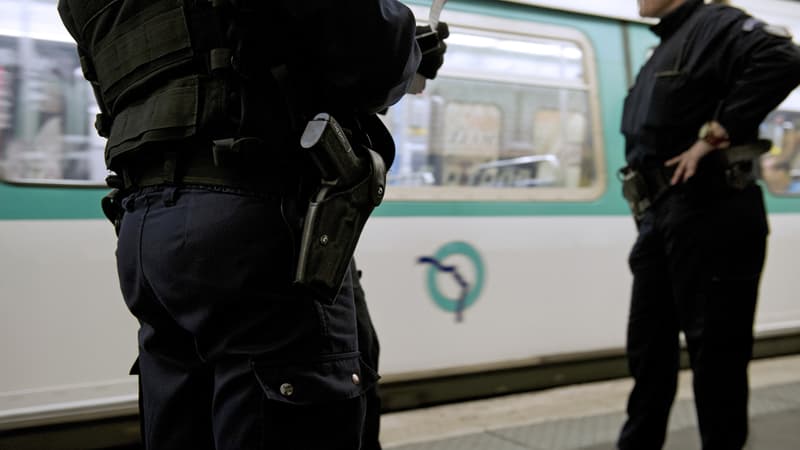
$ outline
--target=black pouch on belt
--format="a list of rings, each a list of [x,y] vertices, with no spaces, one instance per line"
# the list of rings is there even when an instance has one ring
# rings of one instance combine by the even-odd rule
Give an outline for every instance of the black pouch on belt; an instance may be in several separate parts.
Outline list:
[[[647,210],[658,201],[661,197],[670,187],[668,169],[635,170],[626,165],[618,171],[618,176],[622,184],[624,196],[634,217],[637,221],[641,220]]]
[[[772,141],[761,139],[748,144],[730,147],[730,148],[719,150],[724,166],[726,186],[736,190],[742,190],[753,184],[758,177],[758,161],[761,155],[769,151],[772,146]]]
[[[101,204],[102,210],[106,218],[113,224],[116,233],[118,236],[124,210],[121,205],[124,190],[122,178],[116,175],[111,175],[106,178],[106,183],[112,190],[101,199]]]

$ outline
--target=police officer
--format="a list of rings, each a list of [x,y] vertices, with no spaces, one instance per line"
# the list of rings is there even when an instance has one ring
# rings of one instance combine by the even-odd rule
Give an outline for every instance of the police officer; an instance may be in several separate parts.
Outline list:
[[[697,415],[704,450],[743,448],[747,436],[748,367],[753,341],[752,329],[760,275],[763,267],[768,226],[760,187],[754,181],[752,166],[762,148],[757,141],[759,124],[800,82],[800,52],[785,30],[766,24],[729,5],[705,4],[702,0],[638,0],[640,15],[662,19],[651,29],[662,39],[647,63],[642,67],[625,101],[622,123],[628,167],[624,169],[623,191],[637,217],[639,235],[629,257],[633,285],[627,336],[627,357],[635,383],[627,405],[628,416],[618,440],[619,449],[655,450],[663,446],[670,409],[676,392],[680,348],[679,331],[684,333],[690,358]]]
[[[139,324],[140,411],[144,444],[147,449],[359,449],[365,411],[365,394],[376,384],[376,372],[359,357],[351,273],[347,272],[337,297],[324,299],[293,283],[303,215],[320,176],[297,143],[305,121],[320,111],[331,113],[344,126],[352,143],[377,150],[389,166],[394,148],[373,114],[396,102],[407,90],[418,67],[439,67],[442,51],[421,52],[415,38],[415,22],[411,11],[396,0],[343,1],[177,0],[60,0],[58,7],[63,22],[77,43],[84,75],[92,83],[101,111],[97,121],[98,133],[107,138],[106,165],[120,177],[110,181],[121,193],[104,204],[118,225],[117,265],[123,297]]]

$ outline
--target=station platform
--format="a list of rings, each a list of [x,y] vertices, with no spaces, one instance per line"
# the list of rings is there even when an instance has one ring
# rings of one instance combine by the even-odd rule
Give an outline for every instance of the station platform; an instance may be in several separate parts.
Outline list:
[[[385,414],[382,419],[381,441],[386,449],[405,450],[612,450],[619,431],[625,418],[625,403],[633,382],[629,378],[585,384],[456,404]],[[750,403],[750,437],[746,448],[750,450],[788,450],[800,448],[800,355],[752,361],[750,367],[751,390]],[[691,389],[691,372],[683,371],[680,376],[679,390],[672,412],[665,450],[701,450]]]

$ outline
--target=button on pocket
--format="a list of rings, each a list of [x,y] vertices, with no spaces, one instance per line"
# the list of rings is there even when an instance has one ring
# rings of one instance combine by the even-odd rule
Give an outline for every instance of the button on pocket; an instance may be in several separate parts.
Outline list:
[[[299,405],[306,405],[355,398],[374,386],[378,378],[377,374],[360,361],[358,352],[332,355],[322,360],[284,363],[273,361],[253,361],[252,366],[255,376],[268,400]]]

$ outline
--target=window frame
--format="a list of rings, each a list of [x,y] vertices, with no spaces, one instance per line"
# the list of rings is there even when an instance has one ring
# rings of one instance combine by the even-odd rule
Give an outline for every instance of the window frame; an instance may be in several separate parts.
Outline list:
[[[452,30],[459,30],[494,37],[536,41],[547,40],[565,41],[577,45],[583,53],[583,62],[586,75],[585,83],[556,82],[539,78],[523,79],[511,77],[483,77],[478,74],[460,72],[448,68],[445,54],[445,63],[439,71],[437,77],[450,77],[458,79],[520,84],[536,87],[553,87],[586,91],[588,95],[589,123],[589,139],[593,144],[591,150],[595,160],[596,180],[590,187],[553,187],[515,188],[460,186],[442,186],[418,187],[390,186],[386,193],[386,201],[418,202],[439,201],[454,202],[494,201],[527,202],[582,202],[594,201],[602,197],[608,186],[607,164],[601,114],[598,72],[594,48],[586,35],[576,28],[533,21],[512,19],[448,10],[444,19]],[[428,12],[427,7],[409,6],[420,22],[424,22]]]

